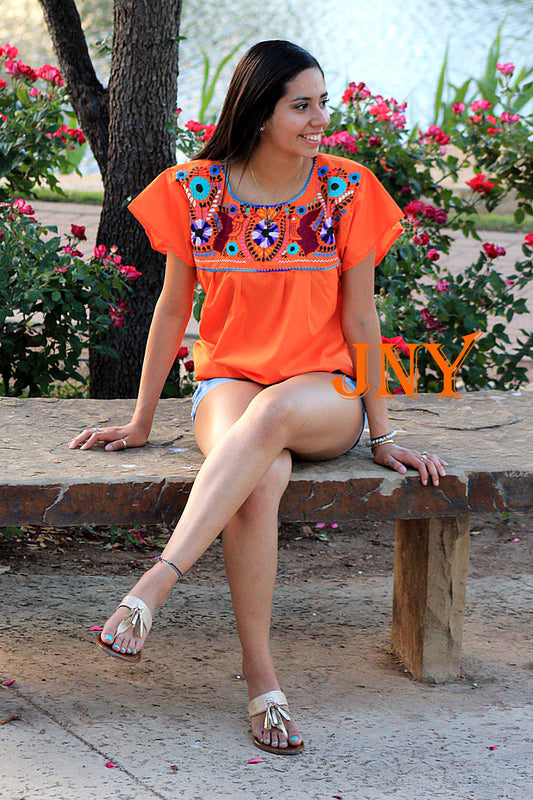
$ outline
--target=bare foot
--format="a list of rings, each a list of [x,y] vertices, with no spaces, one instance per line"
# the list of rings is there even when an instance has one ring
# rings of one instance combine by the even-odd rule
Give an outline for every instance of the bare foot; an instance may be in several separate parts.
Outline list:
[[[264,728],[265,716],[264,712],[251,717],[252,734],[262,743],[277,748],[285,748],[298,747],[303,741],[298,728],[294,721],[287,705],[280,706],[290,715],[291,720],[284,720],[287,736],[278,728],[272,728],[268,730]],[[262,667],[243,667],[243,673],[247,681],[249,701],[266,692],[280,689],[272,664],[267,667],[263,663]]]
[[[159,562],[144,574],[129,593],[145,602],[152,614],[166,599],[176,580],[175,576],[166,564]],[[135,637],[132,626],[118,635],[116,630],[130,609],[124,606],[120,606],[106,622],[100,635],[101,640],[105,645],[110,646],[119,654],[135,656],[140,652],[147,636],[147,632],[140,637]]]

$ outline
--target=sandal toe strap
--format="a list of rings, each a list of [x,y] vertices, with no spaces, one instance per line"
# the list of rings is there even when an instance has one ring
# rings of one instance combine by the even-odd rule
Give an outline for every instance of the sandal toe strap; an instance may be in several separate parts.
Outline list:
[[[284,736],[289,737],[283,720],[291,721],[291,717],[287,710],[280,706],[287,705],[287,700],[283,692],[275,690],[256,697],[249,704],[248,709],[250,718],[265,711],[265,716],[263,726],[264,730],[270,730],[274,728],[280,729]]]
[[[116,630],[116,636],[131,627],[135,637],[140,638],[145,634],[148,634],[152,625],[152,615],[150,610],[146,603],[139,598],[128,594],[118,605],[125,606],[131,610],[126,614]]]

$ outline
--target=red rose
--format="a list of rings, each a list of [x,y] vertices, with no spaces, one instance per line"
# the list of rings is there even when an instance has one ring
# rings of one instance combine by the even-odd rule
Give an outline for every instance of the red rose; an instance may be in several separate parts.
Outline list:
[[[428,258],[432,261],[436,261],[440,259],[440,255],[438,251],[434,248],[430,248],[427,253]]]
[[[189,360],[184,362],[184,366],[186,370],[190,373],[192,373],[194,370],[194,364],[193,360]]]
[[[482,246],[485,253],[489,259],[493,259],[505,255],[506,253],[505,249],[496,245],[492,243],[484,243]]]
[[[176,356],[176,358],[180,359],[184,359],[189,355],[189,351],[188,347],[184,346],[181,346],[178,350]]]
[[[475,177],[465,183],[472,188],[472,190],[481,194],[488,194],[493,188],[497,186],[497,183],[489,181],[484,173],[481,173],[474,176]]]
[[[0,55],[4,54],[9,60],[15,59],[19,52],[17,47],[11,46],[8,42],[2,47],[0,49]]]
[[[387,343],[391,344],[400,350],[401,354],[406,356],[410,356],[410,351],[408,346],[402,336],[399,335],[394,337],[389,338],[382,336],[381,339],[383,343]]]
[[[190,120],[185,123],[185,128],[190,131],[200,133],[198,132],[203,132],[205,127],[204,125],[198,122],[193,120]]]
[[[526,234],[524,238],[524,243],[529,247],[533,248],[533,232]]]
[[[85,232],[85,226],[78,226],[74,224],[71,224],[71,232],[73,236],[83,242],[87,238]]]
[[[7,60],[5,63],[5,70],[16,79],[25,78],[31,81],[36,80],[38,76],[30,66],[26,65],[20,60],[19,61]]]

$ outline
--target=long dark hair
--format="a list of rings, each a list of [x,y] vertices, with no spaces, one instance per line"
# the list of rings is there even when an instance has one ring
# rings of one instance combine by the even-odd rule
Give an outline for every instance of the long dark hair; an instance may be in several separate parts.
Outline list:
[[[231,80],[214,136],[194,158],[222,161],[229,164],[241,161],[246,165],[258,142],[261,128],[272,114],[277,103],[286,93],[288,83],[302,71],[311,68],[317,68],[324,74],[317,60],[300,46],[284,40],[267,40],[256,44],[249,49],[238,64]]]

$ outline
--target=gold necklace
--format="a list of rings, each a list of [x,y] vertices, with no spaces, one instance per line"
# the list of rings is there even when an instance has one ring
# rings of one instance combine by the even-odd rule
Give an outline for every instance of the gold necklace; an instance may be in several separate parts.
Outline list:
[[[267,226],[271,224],[277,215],[277,212],[273,218],[271,218],[268,206],[263,202],[261,202],[265,214],[264,221]],[[250,165],[250,172],[255,185],[258,197],[261,201],[262,195],[253,169]],[[299,180],[302,168],[301,164],[296,177],[286,193],[290,195],[293,189]],[[277,203],[271,204],[270,207],[276,209],[282,204],[282,200]]]

